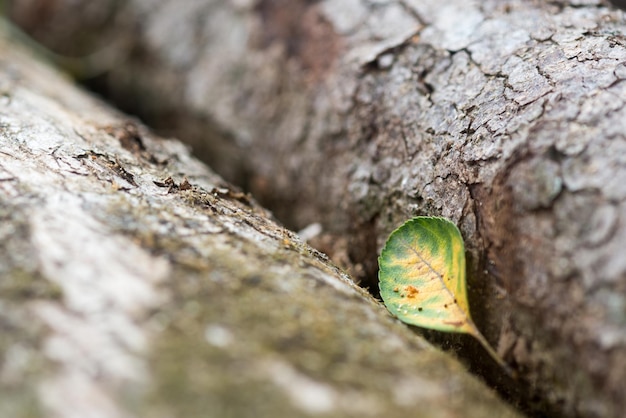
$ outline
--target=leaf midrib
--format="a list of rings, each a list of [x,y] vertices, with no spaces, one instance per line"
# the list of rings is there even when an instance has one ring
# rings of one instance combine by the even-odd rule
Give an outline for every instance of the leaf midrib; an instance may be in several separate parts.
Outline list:
[[[419,260],[425,264],[428,268],[431,271],[435,274],[440,284],[452,300],[453,302],[456,298],[452,291],[446,286],[442,275],[422,256],[420,252],[419,252],[403,239],[402,243],[419,258]],[[465,317],[469,319],[468,315],[461,309],[460,309],[463,313]]]

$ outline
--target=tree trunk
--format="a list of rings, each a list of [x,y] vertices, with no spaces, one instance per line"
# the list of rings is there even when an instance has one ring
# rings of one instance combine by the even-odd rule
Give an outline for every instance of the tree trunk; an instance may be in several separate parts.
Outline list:
[[[466,241],[470,265],[471,304],[491,341],[498,340],[500,352],[517,368],[523,381],[560,413],[570,416],[619,416],[626,408],[622,383],[626,377],[626,257],[626,134],[626,47],[624,13],[599,0],[543,2],[519,1],[363,1],[359,0],[159,1],[98,2],[98,6],[84,7],[81,18],[68,2],[55,2],[55,8],[33,10],[47,2],[16,2],[15,18],[59,47],[97,22],[110,31],[93,37],[117,52],[118,59],[105,77],[92,81],[123,106],[140,114],[154,126],[188,139],[220,173],[244,186],[294,228],[321,221],[325,231],[316,244],[337,259],[344,259],[366,287],[375,288],[376,254],[388,233],[406,218],[418,214],[446,215],[459,225]]]
[[[161,140],[134,121],[107,107],[0,37],[0,417],[224,417],[389,416],[394,417],[519,416],[449,355],[435,349],[389,316],[386,310],[323,256],[303,243],[295,234],[277,225],[249,196],[232,187],[192,157],[180,142]]]

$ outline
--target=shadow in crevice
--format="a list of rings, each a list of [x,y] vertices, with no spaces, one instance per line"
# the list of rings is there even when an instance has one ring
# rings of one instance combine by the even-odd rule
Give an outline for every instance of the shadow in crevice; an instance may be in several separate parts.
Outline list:
[[[473,337],[463,334],[449,334],[435,331],[413,328],[414,332],[423,337],[434,345],[453,355],[462,363],[467,366],[470,372],[478,377],[487,385],[495,390],[501,398],[510,404],[520,412],[530,417],[547,417],[554,418],[563,416],[558,410],[546,403],[541,394],[534,390],[531,384],[520,377],[516,378],[510,376],[494,361]]]

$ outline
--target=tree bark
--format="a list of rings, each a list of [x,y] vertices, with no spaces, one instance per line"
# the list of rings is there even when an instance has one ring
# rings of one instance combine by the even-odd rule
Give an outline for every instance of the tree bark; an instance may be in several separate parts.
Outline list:
[[[626,186],[626,107],[626,47],[624,13],[601,1],[585,0],[548,2],[516,1],[343,1],[155,1],[102,2],[81,20],[66,2],[56,2],[58,9],[33,14],[36,1],[20,2],[15,15],[58,45],[67,45],[67,39],[99,18],[109,23],[120,61],[99,82],[116,102],[137,112],[157,128],[168,128],[190,141],[219,172],[247,188],[289,225],[297,227],[321,221],[327,234],[317,244],[336,258],[348,259],[351,270],[368,286],[375,289],[376,254],[388,233],[406,218],[418,214],[443,215],[458,223],[464,236],[470,262],[471,303],[491,340],[499,340],[499,349],[534,391],[566,416],[619,416],[626,408],[622,383],[626,377]]]
[[[0,37],[0,416],[7,417],[310,417],[389,416],[394,417],[519,416],[448,354],[438,351],[391,317],[384,308],[318,252],[307,246],[293,233],[279,226],[252,198],[229,185],[195,159],[181,143],[156,137],[143,126],[76,88],[68,80]]]

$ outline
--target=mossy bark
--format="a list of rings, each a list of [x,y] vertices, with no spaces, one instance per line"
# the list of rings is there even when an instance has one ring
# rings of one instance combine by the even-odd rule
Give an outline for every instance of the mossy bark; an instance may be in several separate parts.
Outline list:
[[[0,415],[10,417],[228,417],[387,416],[392,417],[519,416],[450,355],[440,352],[391,317],[388,312],[327,259],[280,225],[248,195],[236,190],[191,156],[180,142],[158,138],[136,122],[80,90],[63,77],[0,36]]]

